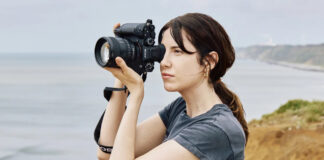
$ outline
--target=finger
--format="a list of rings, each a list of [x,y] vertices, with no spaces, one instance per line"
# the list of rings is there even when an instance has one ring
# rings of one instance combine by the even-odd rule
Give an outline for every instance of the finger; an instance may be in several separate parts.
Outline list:
[[[118,68],[119,69],[120,68],[107,67],[103,68],[111,72],[116,72]]]
[[[113,32],[116,28],[120,27],[120,23],[118,23],[113,26]]]
[[[109,71],[113,74],[114,78],[115,77],[119,79],[125,78],[124,77],[122,70],[118,68],[106,67],[104,68]]]
[[[121,69],[125,74],[128,70],[128,67],[124,60],[120,57],[116,57],[115,62],[116,60],[116,63]]]
[[[116,74],[116,72],[119,72],[117,71],[121,69],[116,68],[108,67],[103,68],[105,69],[112,73],[112,74]],[[118,71],[120,72],[122,71]]]

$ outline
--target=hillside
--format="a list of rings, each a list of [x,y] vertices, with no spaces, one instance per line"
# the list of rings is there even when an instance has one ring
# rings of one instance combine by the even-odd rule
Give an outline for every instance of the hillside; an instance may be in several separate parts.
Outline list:
[[[270,46],[258,45],[242,48],[236,48],[237,58],[246,58],[258,60],[266,62],[271,63],[282,65],[295,68],[302,69],[317,71],[324,71],[324,42],[323,44],[315,45],[284,45]]]
[[[318,160],[324,157],[324,101],[313,101],[311,102],[303,100],[298,99],[294,100],[290,100],[272,113],[264,115],[260,120],[253,120],[248,123],[250,134],[249,141],[248,141],[245,154],[246,156],[246,160],[308,160]]]

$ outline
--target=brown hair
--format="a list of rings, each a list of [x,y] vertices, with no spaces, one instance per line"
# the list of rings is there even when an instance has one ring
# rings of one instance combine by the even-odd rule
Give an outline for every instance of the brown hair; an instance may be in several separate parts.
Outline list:
[[[170,28],[172,37],[181,49],[185,52],[189,54],[193,54],[195,52],[190,52],[184,47],[182,38],[181,29],[187,33],[188,39],[193,45],[197,50],[199,54],[199,61],[200,65],[204,64],[203,62],[205,58],[211,58],[209,54],[212,51],[216,51],[218,55],[218,62],[215,62],[215,67],[209,72],[209,76],[208,82],[213,84],[216,94],[220,97],[221,101],[227,105],[231,110],[233,114],[237,119],[240,123],[244,131],[247,144],[249,133],[247,123],[244,116],[245,113],[241,101],[235,93],[228,89],[226,85],[220,79],[233,64],[235,60],[235,52],[229,37],[223,27],[215,20],[211,17],[207,15],[199,13],[188,13],[184,15],[176,17],[163,26],[159,34],[158,40],[159,44],[161,44],[163,32],[169,28]],[[204,65],[205,69],[208,66]]]

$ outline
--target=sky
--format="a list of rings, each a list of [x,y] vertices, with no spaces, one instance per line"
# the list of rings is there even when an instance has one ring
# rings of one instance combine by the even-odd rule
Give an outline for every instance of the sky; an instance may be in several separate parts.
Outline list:
[[[162,26],[173,18],[191,12],[200,12],[211,16],[224,27],[231,39],[234,47],[243,47],[260,44],[272,45],[281,44],[301,45],[310,44],[319,44],[324,42],[324,9],[324,1],[320,0],[204,0],[102,0],[4,0],[0,0],[0,53],[36,53],[40,52],[49,54],[62,53],[86,53],[93,52],[96,41],[103,36],[113,36],[112,29],[113,25],[117,23],[144,23],[148,18],[152,19],[158,33]]]

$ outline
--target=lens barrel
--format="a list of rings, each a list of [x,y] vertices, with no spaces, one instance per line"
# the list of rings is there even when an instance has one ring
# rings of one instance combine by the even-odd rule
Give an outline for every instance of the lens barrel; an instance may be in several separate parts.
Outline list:
[[[115,67],[117,66],[114,60],[117,56],[123,57],[122,58],[126,61],[131,60],[135,58],[135,45],[129,42],[125,39],[117,37],[101,37],[97,42],[95,46],[95,57],[98,64],[102,67]]]

